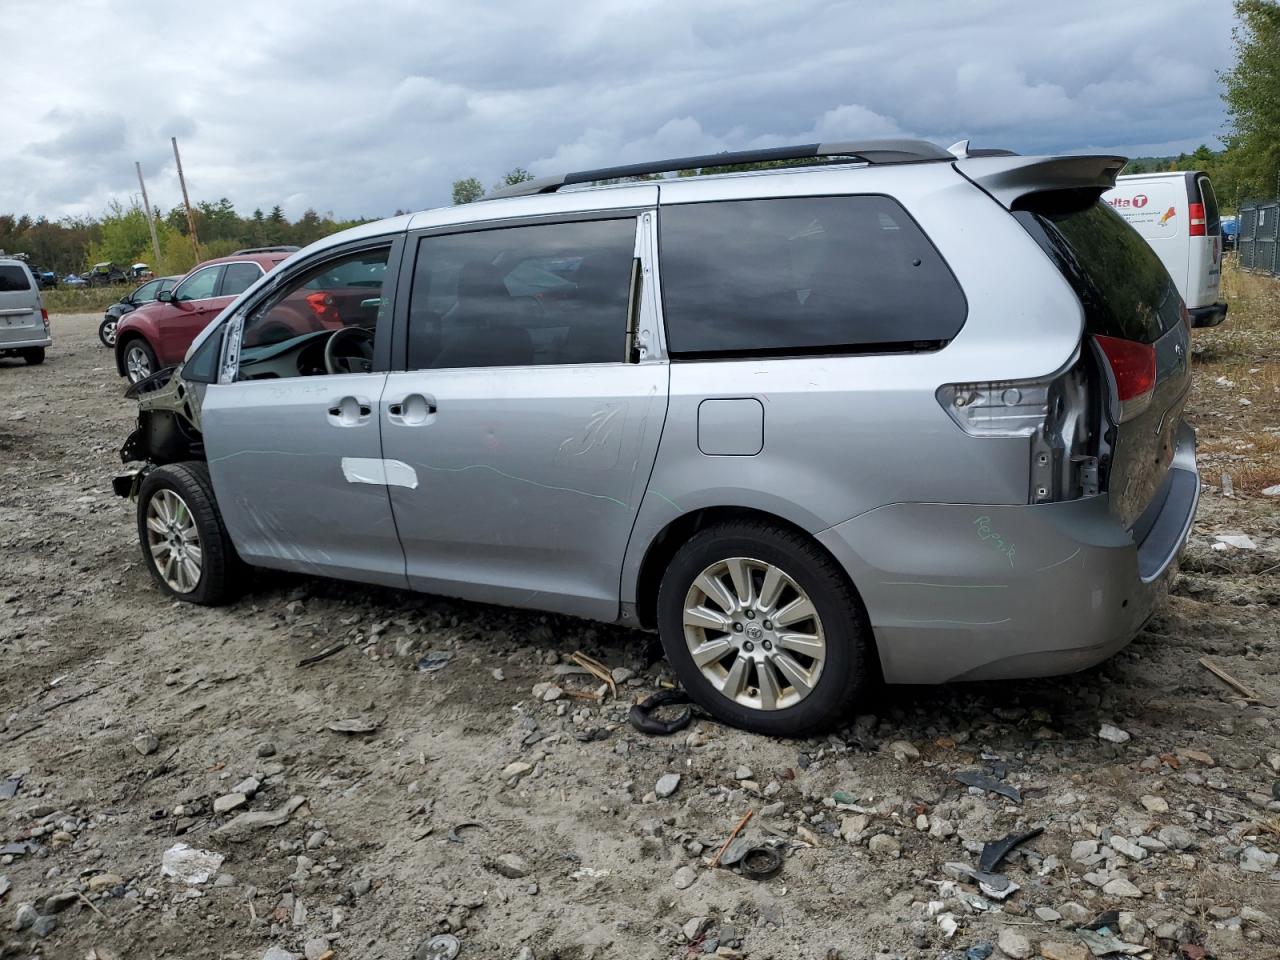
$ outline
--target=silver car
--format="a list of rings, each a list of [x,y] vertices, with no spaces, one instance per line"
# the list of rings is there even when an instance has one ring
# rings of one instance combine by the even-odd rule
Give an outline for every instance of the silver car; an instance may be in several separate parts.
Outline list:
[[[1099,198],[1123,164],[1122,157],[1026,157],[909,140],[780,148],[588,171],[516,185],[504,197],[360,226],[310,246],[247,290],[199,336],[176,375],[162,373],[130,389],[141,401],[140,422],[121,455],[143,467],[117,480],[117,492],[135,497],[144,558],[164,592],[196,603],[222,602],[249,567],[276,568],[654,628],[689,695],[722,721],[777,735],[822,729],[850,715],[872,680],[918,683],[1055,674],[1088,668],[1127,644],[1152,613],[1191,525],[1199,493],[1193,434],[1181,417],[1190,381],[1188,316],[1168,274],[1142,239]],[[634,178],[779,159],[792,166],[711,176]]]
[[[46,350],[52,343],[48,314],[43,307],[37,283],[24,260],[0,256],[0,357],[19,356],[28,364],[35,365],[44,362]]]

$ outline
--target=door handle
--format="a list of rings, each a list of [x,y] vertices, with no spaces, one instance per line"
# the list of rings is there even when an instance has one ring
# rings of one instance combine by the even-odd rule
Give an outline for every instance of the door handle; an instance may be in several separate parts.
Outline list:
[[[372,414],[372,405],[369,400],[350,396],[342,397],[336,404],[329,407],[327,412],[329,421],[332,425],[342,427],[356,426],[369,421]]]
[[[400,401],[389,404],[387,408],[388,420],[396,425],[411,426],[425,425],[433,422],[437,409],[435,398],[422,394],[413,393],[406,396]]]

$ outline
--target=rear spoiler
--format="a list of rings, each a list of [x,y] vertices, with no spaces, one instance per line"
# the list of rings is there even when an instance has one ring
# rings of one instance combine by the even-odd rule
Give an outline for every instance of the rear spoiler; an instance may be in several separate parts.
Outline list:
[[[1010,156],[975,156],[956,160],[954,164],[957,171],[986,192],[1007,209],[1012,209],[1019,199],[1033,193],[1063,190],[1093,190],[1099,195],[1113,187],[1117,176],[1127,161],[1126,157],[1099,155],[1080,156],[1036,157]]]

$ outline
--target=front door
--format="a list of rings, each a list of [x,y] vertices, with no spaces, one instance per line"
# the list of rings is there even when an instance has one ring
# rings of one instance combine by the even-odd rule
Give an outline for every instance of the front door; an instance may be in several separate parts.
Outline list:
[[[172,299],[165,307],[165,312],[157,324],[157,355],[161,367],[171,366],[181,362],[189,346],[200,331],[204,329],[231,300],[217,297],[218,288],[224,269],[224,264],[216,264],[196,271],[182,280],[172,292]]]
[[[637,215],[629,210],[573,222],[543,223],[410,238],[418,247],[405,259],[414,269],[408,311],[407,371],[390,374],[385,392],[383,441],[391,500],[406,559],[409,582],[415,589],[512,605],[547,608],[604,620],[618,616],[621,562],[654,459],[667,405],[667,364],[628,353],[628,323],[636,311]]]
[[[393,520],[383,470],[380,431],[394,279],[387,263],[398,263],[402,239],[340,249],[320,262],[311,257],[231,320],[222,376],[208,387],[200,410],[208,462],[220,508],[231,540],[245,560],[257,565],[404,587],[404,559]],[[314,323],[316,310],[324,308],[326,324]]]

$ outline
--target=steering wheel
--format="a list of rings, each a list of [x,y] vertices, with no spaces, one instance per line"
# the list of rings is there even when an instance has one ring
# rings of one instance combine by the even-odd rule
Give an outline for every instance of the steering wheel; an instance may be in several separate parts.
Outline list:
[[[352,326],[338,329],[327,339],[324,350],[324,362],[326,371],[331,374],[352,373],[367,373],[372,371],[373,361],[374,333],[361,327]],[[350,340],[351,354],[339,353],[339,345],[345,345]]]

